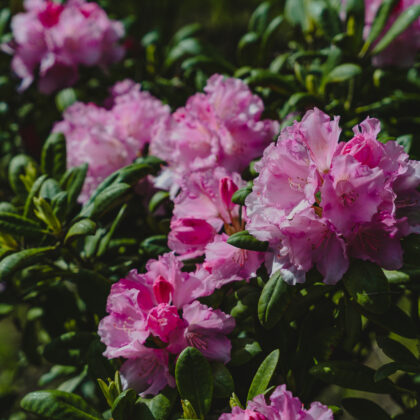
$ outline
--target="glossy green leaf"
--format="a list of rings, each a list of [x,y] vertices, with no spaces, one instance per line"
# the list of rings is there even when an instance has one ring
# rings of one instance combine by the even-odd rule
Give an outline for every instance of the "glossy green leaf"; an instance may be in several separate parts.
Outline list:
[[[155,235],[145,239],[141,244],[141,248],[150,256],[157,256],[169,251],[169,249],[167,246],[167,235]]]
[[[356,398],[347,398],[342,400],[342,404],[345,410],[349,412],[353,417],[359,420],[390,420],[391,418],[382,408],[375,403],[371,401],[366,399]]]
[[[228,369],[224,364],[219,362],[214,362],[216,363],[212,363],[212,371],[214,382],[214,398],[229,398],[235,390],[234,383],[231,373]]]
[[[367,366],[355,362],[345,361],[333,361],[329,362],[324,362],[314,366],[310,369],[310,373],[317,378],[327,383],[337,385],[346,388],[375,393],[390,393],[394,390],[392,383],[388,380],[383,380],[379,382],[374,382],[374,377],[375,371]]]
[[[169,192],[165,191],[157,191],[152,197],[149,202],[149,211],[152,213],[156,211],[159,206],[169,198]]]
[[[265,285],[262,291],[258,304],[258,317],[261,324],[264,328],[269,329],[273,328],[281,318],[286,309],[292,293],[291,288],[283,279],[280,270],[272,274],[269,280]]]
[[[114,401],[111,410],[112,416],[114,420],[124,420],[132,418],[132,413],[135,403],[137,399],[137,393],[132,389],[127,389],[120,394],[118,396]]]
[[[325,84],[332,83],[339,83],[344,81],[349,80],[361,74],[362,70],[360,66],[355,64],[350,63],[346,63],[340,65],[336,67],[326,76],[325,80]]]
[[[16,194],[21,197],[26,197],[28,194],[28,190],[25,185],[22,179],[22,176],[32,176],[35,183],[37,175],[38,169],[38,165],[33,159],[26,155],[21,154],[14,157],[11,161],[9,165],[9,173],[8,171],[9,181],[10,185]]]
[[[42,171],[58,181],[63,175],[66,171],[66,167],[67,163],[66,159],[66,141],[64,135],[61,133],[52,133],[48,138],[45,143],[42,150],[41,161],[41,167]]]
[[[262,34],[267,27],[270,9],[271,7],[270,2],[264,1],[258,6],[250,17],[248,29],[257,33]]]
[[[262,252],[267,250],[268,246],[268,242],[260,241],[254,237],[245,230],[235,233],[228,238],[227,243],[238,248],[256,251],[260,251]]]
[[[82,219],[73,224],[70,228],[65,238],[65,244],[80,237],[94,234],[96,230],[96,223],[89,219]]]
[[[393,360],[397,362],[416,365],[420,368],[420,363],[410,350],[400,343],[388,337],[382,336],[378,336],[377,341],[378,345],[387,356]]]
[[[240,189],[235,192],[232,197],[232,202],[236,204],[243,205],[245,204],[245,200],[248,195],[252,192],[252,182],[251,185],[249,183],[247,186]]]
[[[178,394],[174,388],[167,387],[157,395],[151,399],[147,400],[141,399],[142,402],[145,402],[150,414],[154,420],[166,420],[168,419],[176,401],[177,401]]]
[[[80,193],[81,193],[86,176],[88,168],[88,164],[84,164],[79,166],[69,169],[63,176],[60,181],[60,185],[62,189],[67,191],[68,195],[68,205],[67,210],[69,214],[75,205]]]
[[[14,235],[20,236],[24,236],[28,238],[38,238],[48,232],[43,229],[40,225],[30,219],[28,219],[15,213],[12,213],[0,211],[0,232],[8,233]]]
[[[312,0],[305,3],[307,15],[315,22],[317,26],[323,33],[327,38],[331,39],[341,31],[341,21],[337,12],[329,3],[327,0]]]
[[[0,281],[6,280],[8,278],[17,271],[30,265],[41,259],[45,255],[52,252],[56,248],[52,246],[36,248],[27,249],[17,252],[7,256],[1,260],[0,265]]]
[[[390,307],[390,299],[388,282],[381,268],[370,262],[357,260],[352,262],[348,271],[343,278],[344,286],[352,298],[367,311],[377,314],[383,314]]]
[[[56,105],[58,110],[61,112],[65,111],[66,109],[67,108],[77,101],[77,97],[74,89],[70,88],[66,88],[57,93],[55,99]]]
[[[164,64],[165,68],[169,68],[178,61],[183,58],[187,56],[192,56],[200,54],[204,51],[200,41],[196,38],[185,38],[178,42],[169,52],[167,56]]]
[[[419,18],[420,14],[420,5],[413,5],[402,12],[397,18],[391,27],[376,45],[372,52],[373,56],[381,52],[386,49],[393,40],[407,29],[415,20]]]
[[[276,349],[268,355],[259,367],[253,379],[247,395],[247,401],[252,400],[256,396],[265,392],[274,373],[276,369],[278,362],[280,353],[278,349]]]
[[[36,179],[36,180],[33,184],[31,189],[26,199],[23,214],[24,217],[26,217],[30,214],[33,207],[33,199],[38,193],[39,192],[42,185],[46,180],[48,176],[44,174]]]
[[[232,341],[232,345],[231,360],[230,364],[233,366],[239,366],[244,364],[248,362],[262,352],[261,346],[255,339],[249,338],[233,338]]]
[[[101,415],[84,400],[79,395],[56,390],[46,390],[28,393],[21,401],[21,407],[28,412],[35,414],[47,419],[56,420],[93,420],[104,419]]]
[[[182,399],[187,399],[193,406],[198,415],[203,419],[205,415],[209,412],[213,395],[213,379],[209,363],[205,357],[195,348],[188,346],[180,355],[177,361],[175,369],[175,377],[178,390]]]

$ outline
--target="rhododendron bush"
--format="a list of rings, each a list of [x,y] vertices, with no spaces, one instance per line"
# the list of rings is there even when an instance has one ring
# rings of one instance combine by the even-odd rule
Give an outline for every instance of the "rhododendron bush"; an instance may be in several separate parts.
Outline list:
[[[365,0],[195,1],[12,0],[0,10],[0,122],[0,419],[151,420],[193,419],[248,420],[417,419],[420,415],[420,315],[419,308],[420,238],[420,62],[420,2],[416,0]]]

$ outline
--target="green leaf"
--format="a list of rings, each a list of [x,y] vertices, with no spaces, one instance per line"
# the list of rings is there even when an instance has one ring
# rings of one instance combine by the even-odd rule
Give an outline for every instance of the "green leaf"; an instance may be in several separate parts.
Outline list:
[[[388,309],[390,305],[389,286],[386,278],[382,270],[377,265],[370,262],[357,260],[352,262],[348,271],[344,276],[343,280],[345,288],[354,300],[367,311],[377,314],[383,314]]]
[[[142,241],[141,246],[149,256],[157,256],[169,251],[169,248],[167,246],[167,235],[154,235]]]
[[[89,219],[83,219],[78,221],[71,226],[65,238],[64,243],[68,243],[77,238],[89,235],[93,235],[96,231],[96,223]]]
[[[28,156],[23,154],[21,154],[14,157],[11,161],[9,165],[9,182],[13,190],[18,196],[23,197],[27,197],[28,191],[21,177],[30,176],[35,181],[38,170],[38,166],[34,160]]]
[[[195,348],[188,346],[180,355],[177,361],[175,369],[175,377],[178,390],[182,399],[187,399],[193,406],[198,415],[203,419],[210,409],[213,395],[213,380],[210,366],[206,358]]]
[[[257,7],[253,13],[250,18],[248,27],[249,31],[253,31],[262,34],[266,28],[268,23],[269,12],[271,7],[270,2],[264,1]]]
[[[33,205],[33,199],[38,193],[42,185],[46,180],[48,176],[44,174],[36,179],[36,180],[33,184],[31,189],[26,199],[24,209],[23,216],[26,217],[29,215]]]
[[[141,399],[142,402],[145,402],[154,420],[167,420],[169,417],[171,412],[174,405],[177,400],[178,395],[175,389],[167,387],[157,395],[151,399],[147,400]],[[140,419],[141,417],[137,417]]]
[[[250,250],[263,252],[267,250],[268,246],[268,242],[264,242],[260,241],[251,235],[248,231],[245,230],[235,233],[228,238],[227,243],[238,248]]]
[[[376,372],[375,373],[374,378],[375,382],[378,382],[389,377],[389,376],[393,374],[397,371],[401,369],[401,364],[396,362],[391,362],[389,363],[384,365],[378,368]]]
[[[357,398],[347,398],[342,400],[342,404],[345,410],[349,412],[353,417],[359,420],[390,420],[391,418],[383,409],[373,402],[369,400],[365,399]]]
[[[236,204],[243,205],[245,204],[245,200],[248,195],[252,192],[252,183],[248,183],[248,185],[247,186],[240,189],[235,192],[232,197],[232,202]]]
[[[262,352],[260,344],[254,339],[244,337],[246,338],[236,338],[232,339],[232,345],[231,360],[230,364],[233,366],[239,366],[244,364],[250,361],[256,356]]]
[[[66,171],[66,141],[64,135],[61,133],[52,133],[47,139],[43,147],[41,157],[41,167],[42,171],[58,181],[63,175]]]
[[[269,354],[261,364],[258,369],[253,379],[247,395],[247,401],[252,400],[256,396],[265,392],[277,366],[280,354],[278,348]]]
[[[191,23],[193,24],[189,24],[182,27],[176,32],[172,38],[171,42],[172,46],[177,44],[181,41],[185,39],[189,38],[195,35],[201,30],[202,26],[201,24],[197,23]]]
[[[305,0],[286,0],[284,12],[287,20],[294,25],[300,25],[303,31],[306,31],[308,27],[308,16],[305,9]]]
[[[84,164],[79,166],[69,169],[63,176],[60,181],[60,185],[62,189],[68,191],[68,204],[67,211],[69,214],[74,207],[81,191],[85,180],[88,168],[88,164]]]
[[[269,329],[273,328],[279,321],[287,308],[288,303],[291,297],[291,287],[286,284],[281,275],[280,270],[272,274],[269,280],[265,285],[262,291],[258,304],[258,317],[261,324],[264,328]]]
[[[310,373],[317,378],[327,383],[337,385],[346,388],[375,393],[391,393],[394,389],[393,384],[388,380],[383,380],[379,382],[374,382],[374,377],[375,371],[372,369],[359,363],[347,361],[333,361],[329,362],[324,362],[314,366],[310,369]]]
[[[212,370],[214,382],[214,398],[229,398],[235,390],[234,383],[233,379],[231,374],[224,364],[219,362],[214,362],[216,363],[212,363]]]
[[[88,203],[83,209],[80,215],[83,217],[87,217],[93,219],[98,219],[111,210],[116,207],[120,205],[124,202],[128,200],[131,190],[131,186],[125,183],[117,183],[119,184],[111,185],[104,189],[101,193],[97,195],[93,202],[90,204]]]
[[[51,178],[47,178],[45,182],[42,183],[39,193],[39,197],[43,198],[47,200],[52,201],[55,196],[61,192],[61,189],[57,181]]]
[[[67,108],[77,101],[77,97],[74,89],[70,88],[66,88],[57,93],[55,99],[56,104],[57,108],[60,112],[63,112]]]
[[[54,339],[45,346],[43,355],[49,362],[62,365],[70,365],[75,366],[84,364],[86,361],[88,350],[91,343],[95,338],[95,334],[88,332],[68,332]]]
[[[152,197],[149,202],[149,212],[151,213],[155,212],[160,205],[169,198],[169,192],[165,191],[157,191]]]
[[[112,416],[114,420],[126,420],[132,418],[132,411],[134,407],[135,402],[137,398],[137,393],[132,389],[128,389],[119,394],[118,396],[114,401],[111,408]]]
[[[199,40],[195,38],[187,38],[178,42],[169,52],[166,58],[164,65],[165,68],[169,68],[178,61],[186,56],[192,56],[200,54],[203,52],[203,48]]]
[[[400,136],[395,140],[397,144],[403,146],[405,152],[408,153],[409,153],[412,146],[413,140],[413,135],[411,134],[407,134],[409,135],[404,135]]]
[[[27,267],[35,262],[45,255],[55,250],[55,246],[50,246],[46,247],[26,249],[7,256],[1,260],[0,265],[0,281],[4,281],[17,271],[23,268]]]
[[[327,75],[325,79],[324,84],[333,83],[337,83],[345,81],[353,78],[361,74],[362,70],[360,66],[355,64],[349,63],[345,63],[336,67]]]
[[[21,407],[28,412],[41,416],[44,418],[55,420],[93,420],[104,419],[101,415],[84,400],[79,395],[56,390],[46,390],[28,393],[21,401]]]
[[[19,215],[15,213],[4,212],[0,211],[0,232],[8,233],[13,235],[24,236],[30,238],[39,238],[40,235],[44,235],[47,231],[43,229],[35,222],[25,217]]]
[[[420,5],[413,5],[405,10],[399,15],[394,23],[391,27],[381,39],[375,47],[372,52],[373,56],[381,52],[387,48],[392,41],[409,27],[420,15]]]
[[[365,0],[349,0],[345,2],[346,16],[347,35],[354,38],[355,42],[355,47],[359,47],[363,40],[363,34],[365,19]]]
[[[410,350],[400,343],[385,336],[377,337],[377,341],[378,345],[387,356],[393,360],[397,362],[416,365],[420,368],[420,363]]]
[[[127,206],[127,204],[124,204],[119,211],[110,228],[106,234],[100,241],[99,247],[97,253],[95,254],[99,257],[103,255],[108,249],[111,239],[119,225],[124,218],[126,214]]]
[[[334,8],[330,6],[329,2],[326,0],[310,0],[305,3],[307,15],[312,19],[327,38],[331,39],[341,31],[341,22],[338,14]]]

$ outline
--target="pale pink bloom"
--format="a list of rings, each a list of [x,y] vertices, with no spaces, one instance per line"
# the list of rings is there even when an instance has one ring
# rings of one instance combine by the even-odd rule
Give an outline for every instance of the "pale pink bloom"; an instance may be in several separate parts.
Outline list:
[[[127,360],[120,368],[121,381],[124,389],[132,388],[143,397],[150,395],[157,395],[165,386],[175,387],[175,379],[169,374],[168,359],[168,354],[165,350],[155,349],[143,347],[136,359]]]
[[[211,225],[219,232],[223,224],[231,224],[238,216],[239,206],[227,202],[227,193],[223,192],[223,198],[221,193],[228,182],[231,190],[229,194],[236,188],[241,188],[245,183],[241,178],[239,174],[234,173],[230,176],[227,171],[222,168],[216,168],[215,170],[201,171],[192,173],[184,179],[181,185],[181,193],[175,198],[174,216],[178,218],[194,218],[206,220]]]
[[[138,152],[140,153],[146,144],[150,142],[154,128],[158,122],[170,114],[169,106],[163,105],[161,101],[152,96],[150,93],[140,90],[140,85],[135,83],[130,80],[126,80],[116,84],[111,90],[113,107],[112,112],[116,121],[116,128],[118,135],[121,139],[133,139],[138,145]]]
[[[373,57],[373,65],[381,67],[392,65],[402,67],[408,67],[414,64],[415,57],[420,48],[420,18],[417,19],[402,33],[383,51],[377,55]],[[420,4],[419,0],[399,0],[392,11],[385,27],[382,33],[385,34],[390,28],[400,14],[411,6]],[[365,0],[365,21],[364,36],[367,37],[371,29],[371,26],[382,0]],[[378,37],[379,42],[382,36]]]
[[[115,171],[131,163],[135,158],[139,149],[138,143],[132,138],[121,139],[116,129],[116,121],[112,112],[92,104],[85,104],[77,102],[65,110],[63,115],[64,119],[54,125],[53,132],[60,132],[65,135],[67,146],[67,164],[69,168],[83,164],[88,163],[88,172],[79,201],[86,202],[99,184],[109,175]]]
[[[13,17],[12,21],[13,43],[3,48],[15,55],[12,61],[12,70],[23,80],[20,89],[26,89],[34,80],[36,69],[39,68],[39,89],[44,93],[50,93],[60,88],[74,84],[78,78],[78,65],[92,66],[97,65],[103,68],[121,59],[124,54],[124,49],[117,43],[124,35],[123,23],[110,20],[103,9],[93,2],[88,3],[83,0],[69,0],[63,6],[50,0],[27,0],[24,4],[26,11]]]
[[[225,78],[220,75],[212,75],[204,89],[206,93],[198,93],[188,99],[185,108],[179,108],[172,116],[161,122],[157,128],[151,144],[151,153],[167,161],[175,174],[177,183],[185,173],[214,168],[220,166],[232,171],[242,171],[252,160],[260,155],[265,146],[267,146],[278,129],[278,123],[270,120],[259,120],[263,109],[263,104],[260,98],[252,94],[248,87],[239,79]]]
[[[216,233],[214,227],[202,219],[190,218],[174,218],[171,220],[170,231],[168,237],[168,244],[169,248],[179,254],[181,259],[191,259],[203,255],[205,250],[206,245],[212,241]]]
[[[264,254],[260,252],[246,250],[235,247],[227,243],[228,235],[222,234],[216,236],[213,242],[209,243],[206,247],[205,254],[205,261],[195,274],[204,282],[215,289],[217,289],[228,283],[235,281],[247,280],[252,277],[256,277],[256,272],[264,260]]]
[[[168,350],[178,353],[184,348],[191,346],[197,348],[208,359],[226,363],[230,361],[231,344],[230,340],[225,336],[234,330],[235,324],[234,318],[226,314],[220,310],[211,308],[196,301],[194,302],[183,307],[183,319],[187,325],[177,338],[168,346]]]
[[[269,399],[270,403],[268,404],[263,394],[257,395],[253,400],[249,401],[245,411],[239,407],[234,407],[231,413],[222,414],[218,420],[333,420],[333,412],[327,407],[318,402],[312,402],[310,409],[305,409],[299,398],[293,396],[291,392],[286,390],[286,385],[280,385],[274,390]]]

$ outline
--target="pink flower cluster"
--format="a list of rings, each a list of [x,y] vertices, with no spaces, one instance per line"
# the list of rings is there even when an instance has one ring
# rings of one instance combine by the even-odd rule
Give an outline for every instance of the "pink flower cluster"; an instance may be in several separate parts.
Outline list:
[[[306,410],[298,398],[293,396],[291,392],[286,390],[286,385],[281,385],[274,390],[270,397],[270,404],[267,404],[264,394],[259,395],[249,402],[245,410],[237,406],[233,408],[231,413],[222,414],[218,420],[333,420],[333,412],[327,407],[318,402],[313,402],[309,410]]]
[[[198,348],[207,359],[228,363],[230,359],[231,344],[227,336],[235,327],[234,319],[220,310],[211,308],[199,302],[198,298],[211,294],[215,290],[210,283],[204,283],[193,274],[181,272],[182,264],[172,253],[167,253],[155,260],[149,260],[146,274],[139,274],[134,270],[125,278],[113,285],[108,299],[107,308],[109,315],[100,321],[99,332],[102,341],[106,346],[105,356],[109,358],[123,357],[128,359],[120,369],[124,386],[133,388],[143,395],[156,394],[167,385],[174,387],[174,379],[169,372],[169,358],[177,356],[185,347],[192,346]],[[147,345],[149,341],[153,344],[153,348]]]
[[[279,127],[277,122],[270,120],[261,120],[261,115],[264,109],[263,101],[251,92],[243,81],[233,78],[225,78],[221,75],[215,74],[208,81],[203,93],[198,93],[189,98],[185,107],[180,108],[161,122],[151,143],[150,150],[152,154],[168,162],[172,177],[170,181],[178,183],[192,172],[222,167],[231,172],[241,171],[247,167],[251,160],[258,157],[269,143],[277,132]]]
[[[81,203],[87,201],[91,194],[104,179],[115,171],[131,163],[141,152],[144,146],[150,141],[155,124],[161,119],[169,115],[169,107],[163,104],[147,92],[141,91],[139,85],[130,80],[126,80],[116,84],[111,90],[111,97],[107,100],[108,109],[99,107],[92,103],[86,104],[78,102],[66,109],[63,121],[56,123],[53,129],[54,132],[61,132],[66,136],[67,150],[67,167],[72,167],[88,163],[88,172],[80,198]]]
[[[383,51],[373,58],[374,65],[382,67],[384,66],[395,65],[401,67],[408,67],[414,64],[416,54],[420,49],[420,18],[418,18]],[[373,21],[383,0],[365,0],[365,27],[364,31],[365,37],[369,34]],[[383,34],[387,32],[400,14],[411,6],[420,4],[420,0],[399,0],[393,10],[383,31]]]
[[[124,54],[124,49],[117,43],[124,36],[124,29],[121,22],[110,20],[103,9],[96,3],[83,0],[69,0],[64,4],[48,0],[25,0],[24,4],[26,12],[17,14],[12,20],[12,29],[15,42],[9,46],[9,52],[13,53],[12,70],[22,79],[21,90],[26,89],[33,81],[37,71],[39,78],[39,91],[48,94],[60,88],[74,84],[78,78],[78,65],[93,66],[97,65],[103,68],[121,59]]]
[[[327,284],[336,284],[348,269],[350,257],[372,261],[387,269],[399,269],[402,265],[402,253],[400,238],[414,232],[420,233],[420,221],[418,217],[420,194],[417,189],[420,184],[420,163],[409,159],[403,148],[393,141],[383,144],[376,139],[381,127],[378,120],[369,118],[354,128],[354,136],[347,143],[339,142],[340,130],[337,116],[333,120],[316,108],[307,112],[301,121],[283,130],[276,144],[270,145],[264,152],[263,158],[255,166],[260,175],[254,180],[253,192],[246,198],[247,228],[257,239],[269,242],[273,257],[273,270],[281,269],[286,281],[293,283],[305,281],[305,273],[315,265]]]

